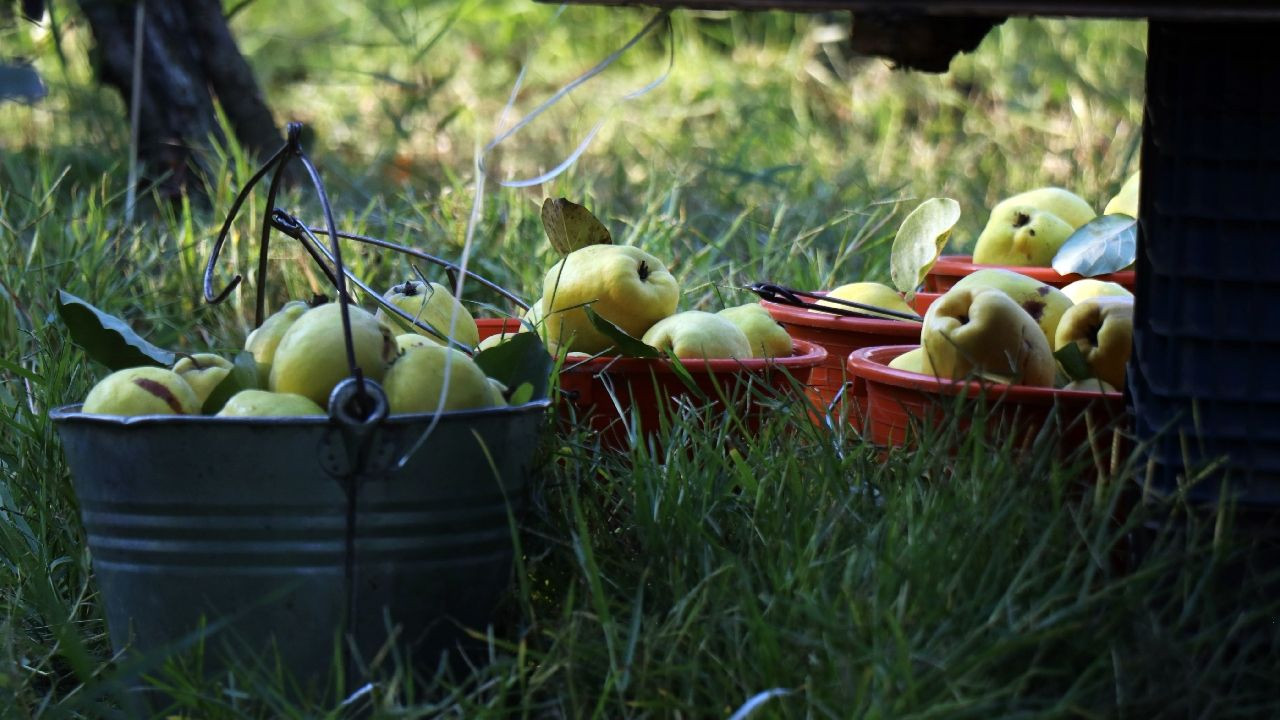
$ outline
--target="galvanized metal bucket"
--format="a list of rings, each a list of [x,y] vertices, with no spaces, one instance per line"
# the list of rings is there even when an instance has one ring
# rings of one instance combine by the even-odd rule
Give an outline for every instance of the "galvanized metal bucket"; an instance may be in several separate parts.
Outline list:
[[[213,289],[214,269],[234,218],[256,184],[273,171],[262,228],[255,326],[263,322],[269,238],[273,229],[301,243],[333,286],[340,304],[349,377],[332,390],[328,417],[109,416],[84,414],[76,404],[51,411],[72,473],[113,646],[158,659],[199,640],[206,674],[246,660],[282,669],[302,693],[327,681],[341,668],[343,678],[360,678],[373,659],[392,647],[415,667],[433,672],[445,652],[466,648],[467,629],[483,629],[492,622],[495,605],[509,584],[515,532],[549,400],[540,399],[513,407],[389,416],[386,395],[358,366],[350,329],[348,282],[357,285],[391,312],[444,340],[439,332],[397,308],[352,275],[343,263],[340,240],[355,240],[446,268],[454,288],[462,274],[527,308],[517,297],[462,267],[416,249],[338,230],[319,173],[300,147],[301,124],[290,123],[285,145],[240,190],[213,246],[204,274],[204,300],[215,305],[225,300],[243,279],[238,274],[218,293]],[[326,242],[301,220],[274,206],[285,164],[295,159],[303,163],[324,212]]]
[[[485,628],[509,580],[513,549],[513,519],[519,518],[548,400],[512,407],[443,413],[419,447],[432,415],[398,415],[352,426],[336,417],[240,418],[181,416],[112,417],[82,414],[76,404],[52,411],[71,470],[114,649],[161,655],[205,627],[211,635],[204,641],[207,671],[246,653],[278,652],[283,665],[303,688],[323,682],[335,666],[335,648],[343,648],[349,673],[357,660],[369,661],[394,636],[397,647],[421,667],[434,670],[443,652],[459,649],[467,628]]]

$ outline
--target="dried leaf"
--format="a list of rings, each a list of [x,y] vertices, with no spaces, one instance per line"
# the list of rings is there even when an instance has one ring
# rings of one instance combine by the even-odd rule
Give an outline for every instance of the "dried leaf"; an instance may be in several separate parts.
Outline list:
[[[541,209],[541,214],[544,230],[552,246],[562,255],[566,255],[580,248],[596,244],[612,244],[611,235],[606,227],[587,209],[564,198],[555,199],[547,198]]]

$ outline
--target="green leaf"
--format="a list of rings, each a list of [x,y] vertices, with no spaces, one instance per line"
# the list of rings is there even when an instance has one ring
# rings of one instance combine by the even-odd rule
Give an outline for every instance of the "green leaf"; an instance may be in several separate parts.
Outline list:
[[[175,354],[154,345],[137,335],[123,320],[102,311],[85,301],[63,290],[59,290],[57,311],[69,330],[71,338],[94,360],[113,370],[142,366],[171,366],[175,360]]]
[[[566,255],[580,248],[596,244],[612,244],[611,234],[605,226],[587,209],[564,198],[555,199],[547,198],[541,209],[541,218],[545,232],[552,246],[562,255]]]
[[[536,332],[523,332],[515,334],[502,343],[477,353],[474,358],[478,366],[489,376],[501,382],[509,388],[517,388],[512,394],[511,404],[516,404],[515,397],[520,394],[523,384],[530,387],[528,399],[540,399],[547,396],[553,364],[552,358]]]
[[[1119,271],[1135,262],[1137,249],[1137,220],[1126,215],[1114,214],[1098,217],[1077,229],[1062,245],[1052,261],[1052,267],[1059,273],[1065,275],[1073,273],[1088,277]]]
[[[628,357],[661,358],[665,356],[661,351],[629,335],[619,327],[598,315],[588,304],[583,308],[594,327],[612,341],[617,355]]]
[[[1063,371],[1071,381],[1087,380],[1096,376],[1078,345],[1071,341],[1055,352],[1054,356],[1058,361]]]
[[[534,386],[528,382],[523,382],[511,393],[508,401],[510,405],[521,405],[532,400],[535,392]]]
[[[243,390],[260,389],[257,364],[252,353],[243,351],[236,355],[233,361],[233,367],[226,377],[217,385],[206,400],[202,408],[202,413],[206,415],[216,414],[232,396]]]
[[[923,202],[906,217],[898,229],[891,251],[891,277],[895,287],[902,292],[910,293],[915,291],[936,261],[961,215],[960,204],[949,198],[932,198]]]

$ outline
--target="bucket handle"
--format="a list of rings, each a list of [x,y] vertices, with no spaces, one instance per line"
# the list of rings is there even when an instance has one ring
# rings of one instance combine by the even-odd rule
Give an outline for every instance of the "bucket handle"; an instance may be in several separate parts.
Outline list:
[[[271,177],[262,224],[255,305],[255,328],[264,321],[270,235],[272,228],[300,242],[328,281],[336,290],[340,307],[346,357],[350,377],[355,381],[353,391],[341,394],[342,401],[350,404],[338,414],[347,419],[366,419],[375,413],[378,403],[357,363],[351,331],[350,313],[351,297],[347,289],[348,280],[375,299],[385,311],[445,342],[455,344],[467,352],[474,352],[474,348],[447,337],[439,330],[399,308],[361,281],[343,263],[340,240],[346,239],[401,253],[444,268],[449,277],[451,288],[456,288],[458,275],[462,274],[511,301],[522,311],[528,311],[529,304],[510,291],[470,270],[422,251],[382,239],[337,230],[328,196],[317,169],[301,148],[302,123],[292,121],[288,126],[286,141],[249,180],[236,196],[215,242],[205,268],[203,283],[204,301],[210,304],[222,303],[240,284],[244,277],[237,273],[219,292],[214,290],[214,271],[233,223],[248,196],[260,181],[270,173]],[[295,158],[302,164],[323,210],[325,223],[323,228],[313,228],[275,205],[287,163]],[[414,271],[425,281],[415,265]]]
[[[204,298],[207,303],[216,304],[224,301],[244,278],[238,274],[218,293],[213,292],[213,272],[233,222],[247,197],[266,174],[272,172],[262,229],[259,264],[259,274],[255,310],[255,323],[262,324],[265,300],[268,248],[272,226],[270,219],[286,166],[290,160],[297,159],[303,166],[321,204],[329,236],[334,267],[332,273],[326,263],[319,263],[337,292],[343,331],[346,359],[350,375],[355,381],[355,392],[349,396],[347,413],[355,417],[368,417],[374,409],[375,401],[365,386],[364,375],[356,360],[350,320],[351,299],[346,288],[346,273],[332,209],[324,184],[317,169],[304,152],[300,142],[302,122],[289,122],[286,142],[253,176],[237,195],[216,240],[204,272]]]

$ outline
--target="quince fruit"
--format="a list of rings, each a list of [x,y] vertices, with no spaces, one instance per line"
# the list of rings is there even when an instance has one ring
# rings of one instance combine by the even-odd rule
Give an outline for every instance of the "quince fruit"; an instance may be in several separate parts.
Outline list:
[[[731,321],[714,313],[692,310],[674,314],[657,322],[644,334],[642,341],[664,352],[668,351],[681,359],[708,359],[725,358],[752,359],[752,346],[745,333]]]
[[[330,393],[339,382],[350,375],[347,358],[340,303],[332,302],[308,310],[291,325],[279,341],[271,368],[268,385],[271,391],[298,394],[308,398],[322,407],[326,407]],[[366,378],[381,382],[390,363],[395,360],[399,352],[399,346],[391,328],[377,319],[373,314],[355,305],[349,305],[350,327],[356,362]]]
[[[540,297],[532,303],[527,311],[522,316],[522,332],[531,329],[540,330],[543,324],[544,315],[543,308],[543,299]]]
[[[493,387],[485,374],[468,355],[454,348],[432,344],[408,349],[391,367],[386,374],[383,386],[392,413],[425,413],[495,406]],[[441,391],[444,384],[446,367],[450,368],[448,386],[442,402]]]
[[[202,406],[214,390],[231,371],[234,367],[233,363],[218,355],[209,353],[200,353],[180,358],[173,367],[173,371],[182,377],[193,390]]]
[[[248,389],[237,393],[228,400],[216,415],[222,417],[268,417],[324,415],[325,411],[322,407],[306,397],[297,394]]]
[[[921,346],[900,355],[895,358],[888,363],[888,367],[894,369],[917,373],[926,373],[924,366],[924,348]]]
[[[1132,174],[1122,186],[1118,193],[1108,202],[1103,211],[1103,215],[1123,214],[1137,219],[1139,210],[1140,171]]]
[[[308,303],[301,301],[291,301],[263,321],[262,325],[250,333],[246,339],[245,350],[253,354],[258,373],[259,384],[265,386],[269,382],[270,370],[280,340],[291,325],[309,309]]]
[[[656,322],[675,313],[680,293],[677,281],[658,259],[636,247],[617,245],[591,245],[572,251],[546,273],[541,306],[545,316],[543,322],[548,343],[574,352],[591,353],[604,352],[612,346],[612,340],[596,330],[583,308],[587,303],[600,316],[633,337],[642,337]]]
[[[501,332],[487,337],[481,340],[475,347],[476,351],[478,352],[496,347],[512,337],[517,331],[511,332]]]
[[[716,314],[734,323],[746,336],[754,357],[763,358],[789,357],[792,353],[793,347],[792,338],[787,332],[769,313],[760,303],[749,303],[744,305],[723,309]]]
[[[1102,281],[1090,278],[1085,278],[1071,283],[1062,288],[1062,293],[1068,297],[1074,304],[1078,304],[1088,299],[1096,297],[1134,297],[1130,291],[1117,283],[1108,281]]]
[[[508,389],[506,385],[494,378],[487,378],[491,395],[490,405],[497,407],[504,407],[508,405],[507,398]]]
[[[478,329],[474,318],[461,302],[452,295],[448,287],[436,282],[426,283],[416,280],[411,280],[388,289],[383,298],[413,318],[426,323],[440,332],[469,347],[474,347],[479,341]],[[389,322],[406,332],[419,334],[439,344],[444,344],[432,334],[379,307],[375,317],[384,322]],[[451,332],[451,322],[457,322]]]
[[[1125,371],[1132,351],[1133,319],[1133,297],[1095,297],[1073,306],[1063,317],[1056,334],[1055,349],[1060,349],[1070,343],[1075,343],[1082,352],[1095,377],[1117,389],[1123,389],[1125,385]]]
[[[414,333],[404,333],[396,336],[396,342],[400,354],[412,347],[419,347],[437,343],[432,338]]]
[[[1018,266],[1049,266],[1060,247],[1075,230],[1096,217],[1096,213],[1082,198],[1064,189],[1049,187],[1020,193],[999,203],[993,208],[987,224],[976,242],[973,253],[973,263]]]
[[[126,416],[149,415],[200,415],[201,404],[195,392],[181,376],[169,369],[154,367],[135,367],[114,372],[97,383],[88,394],[82,406],[83,413]]]
[[[924,372],[943,378],[957,380],[976,375],[1000,382],[1050,387],[1054,384],[1056,363],[1044,334],[1034,319],[1016,302],[1002,291],[992,288],[953,288],[932,303],[925,316],[921,333]]]
[[[1047,284],[1017,272],[1000,268],[988,268],[976,271],[960,279],[953,287],[960,288],[994,288],[1002,291],[1022,307],[1040,327],[1048,343],[1052,345],[1057,327],[1063,315],[1074,303],[1060,290]]]
[[[910,314],[918,317],[918,313],[905,301],[899,292],[888,286],[877,282],[856,282],[842,285],[827,293],[827,297],[835,298]],[[816,305],[832,307],[854,312],[874,314],[860,309],[825,301],[818,301]],[[885,319],[893,319],[888,315]]]

